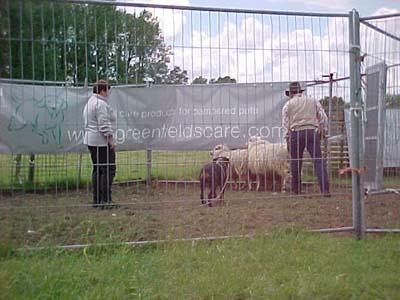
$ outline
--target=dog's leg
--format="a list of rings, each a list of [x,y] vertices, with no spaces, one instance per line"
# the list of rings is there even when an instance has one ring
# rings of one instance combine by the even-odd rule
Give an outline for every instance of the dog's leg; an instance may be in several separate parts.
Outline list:
[[[213,193],[213,189],[212,185],[209,185],[209,190],[207,202],[208,206],[211,207],[212,205]]]
[[[200,181],[200,195],[201,203],[204,204],[205,204],[204,195],[204,181],[203,176]]]

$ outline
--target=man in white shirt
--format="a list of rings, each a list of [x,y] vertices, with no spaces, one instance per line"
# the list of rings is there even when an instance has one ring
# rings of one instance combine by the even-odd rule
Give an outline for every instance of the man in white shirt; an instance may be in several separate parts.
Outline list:
[[[304,94],[299,82],[291,82],[288,89],[285,94],[290,98],[283,108],[282,113],[282,125],[286,133],[286,137],[290,154],[291,155],[290,168],[292,180],[291,185],[291,192],[295,194],[301,194],[301,174],[303,155],[306,147],[313,161],[314,171],[317,176],[321,193],[326,197],[330,197],[329,184],[325,159],[322,157],[321,146],[321,136],[326,130],[328,119],[320,103],[315,99]]]
[[[93,94],[89,99],[84,109],[83,115],[85,128],[84,143],[87,145],[90,152],[93,165],[92,177],[93,199],[93,207],[109,208],[113,207],[111,195],[111,186],[116,172],[115,155],[115,140],[114,127],[116,120],[116,116],[112,108],[108,103],[108,99],[110,92],[110,86],[105,80],[100,80],[93,85]]]

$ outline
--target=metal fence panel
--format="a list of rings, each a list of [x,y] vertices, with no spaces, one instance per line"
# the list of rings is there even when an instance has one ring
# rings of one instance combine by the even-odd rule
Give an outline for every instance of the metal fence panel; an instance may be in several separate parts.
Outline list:
[[[239,181],[231,174],[225,197],[225,204],[209,208],[199,203],[199,170],[211,160],[209,149],[162,151],[155,150],[123,151],[117,153],[117,173],[112,197],[121,207],[114,210],[96,210],[91,205],[91,178],[92,166],[88,152],[53,154],[23,153],[1,154],[0,200],[4,233],[0,241],[21,246],[65,245],[107,242],[159,240],[173,237],[190,238],[253,234],[257,232],[267,232],[279,226],[299,226],[310,230],[339,231],[354,230],[351,200],[351,181],[347,174],[339,175],[338,171],[348,167],[347,132],[344,122],[344,108],[348,105],[351,94],[349,52],[354,50],[349,42],[349,14],[288,13],[265,11],[181,7],[100,1],[7,1],[5,7],[5,17],[0,19],[0,75],[3,82],[23,84],[33,92],[33,85],[78,87],[89,90],[97,79],[108,79],[113,86],[135,86],[143,89],[171,85],[187,85],[201,95],[201,85],[218,90],[221,84],[233,87],[240,85],[286,84],[291,81],[300,81],[306,88],[306,93],[321,101],[329,115],[331,139],[323,145],[325,156],[329,153],[331,198],[324,198],[320,193],[310,158],[305,155],[303,173],[303,195],[296,196],[281,192],[283,183],[282,174],[276,171],[260,173],[260,191],[254,191],[257,178],[249,173]],[[397,54],[361,46],[369,55],[364,64],[377,55],[383,53],[394,62],[398,61]],[[398,82],[388,73],[388,91],[397,93]],[[237,101],[249,110],[252,94],[248,92]],[[275,105],[283,99],[263,99],[264,103]],[[228,144],[232,148],[247,148],[244,141],[239,144]],[[212,121],[213,125],[228,125],[228,121]],[[362,32],[362,40],[375,40]],[[275,116],[278,121],[281,117],[278,109]],[[325,80],[331,73],[334,80]],[[251,126],[247,119],[242,126]],[[221,142],[215,139],[212,146]]]

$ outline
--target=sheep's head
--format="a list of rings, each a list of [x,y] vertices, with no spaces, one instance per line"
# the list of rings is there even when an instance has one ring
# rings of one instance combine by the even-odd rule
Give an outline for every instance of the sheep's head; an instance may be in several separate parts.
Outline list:
[[[223,144],[218,144],[220,145],[217,145],[210,151],[210,155],[214,158],[213,159],[223,156],[226,156],[222,154],[225,154],[230,151],[230,148],[228,146]]]
[[[251,136],[246,144],[247,147],[249,148],[253,146],[258,145],[265,144],[263,145],[270,144],[270,142],[266,140],[265,140],[258,136]]]
[[[250,137],[247,144],[258,142],[263,140],[262,139],[260,136],[250,136]]]

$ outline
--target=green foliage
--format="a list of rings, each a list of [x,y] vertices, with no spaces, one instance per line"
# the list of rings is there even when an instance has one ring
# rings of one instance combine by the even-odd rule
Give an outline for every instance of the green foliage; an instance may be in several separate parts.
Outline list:
[[[400,95],[397,95],[387,94],[385,100],[386,98],[386,107],[389,108],[400,108]]]
[[[11,155],[3,154],[0,155],[0,186],[4,189],[22,189],[26,191],[34,190],[59,189],[85,187],[90,183],[91,177],[92,165],[89,154],[84,153],[81,160],[79,154],[73,153],[68,154],[38,155],[35,156],[34,172],[34,178],[32,183],[29,179],[29,156],[23,155],[19,164],[16,158]],[[202,165],[210,159],[210,154],[206,151],[188,151],[184,152],[172,151],[153,151],[152,170],[152,177],[162,180],[168,179],[171,180],[192,180],[197,179],[199,171]],[[147,176],[147,164],[145,151],[124,151],[117,153],[117,172],[115,181],[144,180]]]
[[[208,79],[201,76],[197,77],[192,81],[192,84],[207,84],[207,81],[209,84],[213,84],[230,83],[236,83],[236,79],[232,78],[229,76],[222,77],[218,77],[218,79],[215,79],[213,78],[208,81]]]
[[[192,84],[207,84],[208,79],[204,78],[201,76],[197,77],[192,81]]]
[[[86,77],[90,83],[100,78],[107,78],[113,82],[130,83],[143,83],[145,77],[151,77],[157,83],[165,83],[169,80],[175,83],[185,83],[185,71],[181,71],[179,67],[169,72],[167,64],[172,53],[171,48],[165,44],[158,20],[150,12],[145,10],[137,14],[130,14],[114,6],[106,5],[87,5],[41,1],[8,1],[8,5],[4,4],[0,10],[1,42],[1,63],[0,76],[5,78],[62,81],[67,81],[73,84],[83,83]]]
[[[210,242],[176,243],[171,242],[153,247],[130,248],[126,247],[88,248],[72,252],[64,251],[37,252],[30,255],[16,255],[0,262],[0,284],[9,299],[397,299],[400,291],[398,282],[400,257],[398,253],[399,237],[393,236],[357,241],[350,239],[337,239],[325,236],[295,232],[291,233],[278,233],[268,237],[260,236],[249,239],[234,239]]]
[[[209,83],[212,84],[229,83],[236,83],[236,79],[232,78],[229,77],[231,76],[224,76],[226,77],[221,78],[223,77],[218,77],[218,79],[217,80],[213,79],[210,79]]]
[[[345,104],[345,103],[342,97],[333,96],[332,99],[332,105],[335,107],[339,107],[337,106],[344,108]],[[328,110],[329,102],[329,97],[327,96],[326,95],[323,99],[319,100],[321,104],[326,111]]]
[[[187,71],[183,70],[178,66],[175,66],[173,70],[171,70],[165,80],[159,83],[174,84],[185,84],[188,82]]]

